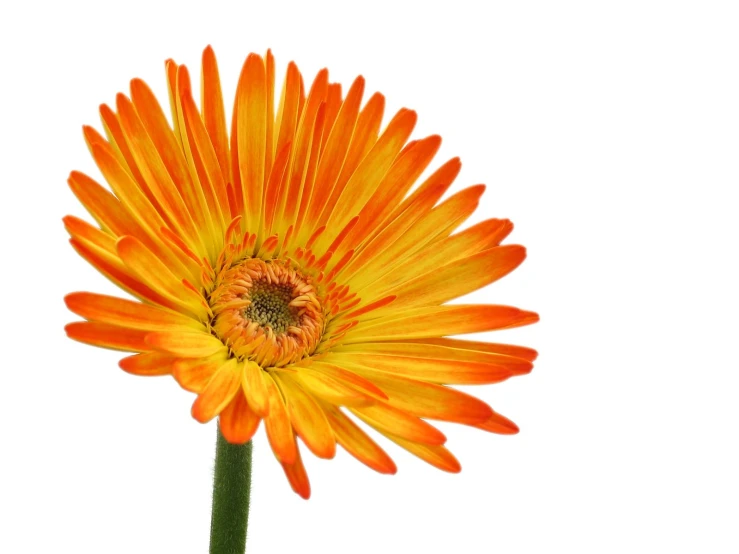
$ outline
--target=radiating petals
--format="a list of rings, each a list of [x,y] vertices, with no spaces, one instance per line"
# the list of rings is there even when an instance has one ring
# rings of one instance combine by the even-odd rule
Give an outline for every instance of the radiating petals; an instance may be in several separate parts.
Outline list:
[[[71,293],[65,297],[65,303],[70,310],[86,319],[137,329],[153,331],[170,329],[180,327],[184,330],[205,330],[204,326],[198,321],[173,311],[132,301],[114,297],[85,292]]]
[[[400,310],[407,307],[425,305],[437,305],[472,292],[497,280],[514,270],[525,259],[525,248],[517,245],[507,245],[492,248],[461,260],[457,260],[437,268],[387,291],[379,290],[377,294],[390,294],[396,296],[396,300],[387,310]]]
[[[258,427],[261,420],[251,409],[248,404],[244,395],[237,393],[225,409],[220,412],[219,421],[219,426],[221,431],[228,442],[234,444],[244,444],[252,438]]]
[[[204,389],[199,394],[192,407],[192,414],[195,419],[202,423],[209,421],[221,412],[231,401],[239,390],[241,383],[241,373],[243,366],[235,359],[229,359],[215,372]]]
[[[452,473],[457,473],[461,471],[461,465],[451,452],[442,445],[432,445],[416,443],[385,432],[385,436],[409,452],[437,468]]]
[[[524,311],[514,307],[490,305],[447,305],[409,309],[396,316],[376,319],[349,331],[345,344],[374,341],[425,338],[472,333],[510,328],[530,324],[538,321],[538,315],[532,312]]]
[[[294,381],[289,374],[277,372],[273,374],[278,380],[285,398],[289,415],[294,429],[312,452],[318,457],[330,459],[335,455],[335,440],[334,435],[321,406]]]
[[[132,329],[96,322],[77,322],[68,324],[65,328],[68,337],[81,342],[109,349],[133,352],[147,351],[151,349],[145,341],[146,331]]]
[[[243,376],[243,387],[247,399],[252,409],[261,417],[266,417],[269,412],[270,401],[269,392],[267,386],[267,378],[262,369],[259,365],[252,361],[246,361]]]
[[[438,445],[443,444],[447,438],[436,428],[419,418],[409,415],[405,412],[385,404],[378,403],[371,406],[350,408],[352,413],[374,428],[384,432],[389,432],[415,442]]]
[[[216,371],[222,367],[228,359],[226,351],[222,351],[207,357],[177,359],[173,366],[173,375],[177,381],[184,389],[192,392],[199,393],[204,389]]]
[[[221,351],[226,351],[226,348],[221,341],[207,333],[203,332],[164,331],[149,333],[146,338],[146,342],[150,348],[185,358],[197,358],[209,356]]]
[[[137,375],[150,376],[167,375],[172,374],[176,358],[170,355],[154,352],[147,352],[123,358],[119,362],[119,366],[125,371]]]
[[[474,427],[491,432],[499,434],[504,434],[509,435],[518,433],[519,429],[517,425],[506,417],[494,412],[486,421],[473,425]]]
[[[295,460],[291,463],[281,462],[283,469],[292,489],[304,499],[309,499],[311,492],[310,485],[306,471],[301,458],[297,444],[295,444]]]
[[[324,410],[328,420],[335,434],[337,442],[354,457],[371,468],[381,473],[390,474],[395,474],[397,470],[395,463],[373,440],[342,412],[336,406],[324,405]]]
[[[298,452],[289,415],[281,393],[276,383],[269,374],[265,374],[265,381],[269,397],[269,413],[265,418],[265,428],[269,442],[274,453],[277,458],[281,463],[291,465],[295,463],[298,458]]]

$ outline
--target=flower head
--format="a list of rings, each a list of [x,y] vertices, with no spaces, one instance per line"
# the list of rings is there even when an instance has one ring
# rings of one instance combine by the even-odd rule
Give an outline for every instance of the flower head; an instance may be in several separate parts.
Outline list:
[[[444,446],[445,436],[426,419],[456,422],[499,433],[516,433],[517,426],[482,402],[447,385],[495,383],[530,371],[536,353],[529,348],[456,339],[451,336],[520,326],[538,321],[537,314],[506,306],[445,304],[509,274],[526,257],[523,246],[499,245],[513,227],[508,220],[489,219],[454,234],[476,207],[484,186],[473,186],[441,200],[461,168],[458,159],[450,160],[413,188],[441,145],[438,135],[408,142],[417,117],[413,111],[401,109],[380,132],[385,98],[376,93],[362,106],[364,80],[359,76],[345,94],[322,69],[307,90],[294,63],[288,66],[279,102],[275,102],[273,56],[248,55],[239,80],[229,135],[215,56],[207,47],[202,60],[200,107],[194,101],[188,69],[169,60],[166,66],[173,126],[145,82],[134,78],[129,97],[119,93],[115,108],[100,106],[105,136],[85,126],[85,139],[110,191],[82,173],[72,172],[68,184],[98,225],[70,216],[64,219],[74,250],[137,301],[83,292],[66,296],[68,308],[86,320],[66,326],[69,337],[88,344],[135,353],[119,362],[124,370],[137,375],[172,375],[182,387],[197,394],[191,414],[202,423],[219,416],[222,433],[233,444],[249,441],[262,420],[272,448],[294,490],[306,498],[311,492],[298,448],[297,437],[318,457],[333,458],[337,443],[362,462],[381,473],[395,473],[394,463],[350,415],[430,464],[447,471],[460,471],[459,463]]]

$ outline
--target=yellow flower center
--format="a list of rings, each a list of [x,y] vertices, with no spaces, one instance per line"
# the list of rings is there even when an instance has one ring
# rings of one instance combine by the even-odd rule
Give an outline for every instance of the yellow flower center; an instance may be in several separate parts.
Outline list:
[[[287,262],[276,260],[265,261],[257,258],[249,258],[235,265],[223,273],[209,298],[209,302],[214,315],[211,325],[215,333],[230,349],[235,357],[254,361],[263,367],[281,366],[295,362],[313,353],[321,338],[325,320],[316,290],[310,279],[304,276]]]

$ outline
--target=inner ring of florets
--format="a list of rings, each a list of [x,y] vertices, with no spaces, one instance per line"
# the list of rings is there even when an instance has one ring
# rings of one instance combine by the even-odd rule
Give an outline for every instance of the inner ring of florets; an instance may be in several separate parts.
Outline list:
[[[254,361],[263,367],[288,365],[312,354],[320,341],[324,325],[324,316],[316,289],[310,279],[303,275],[288,262],[250,258],[233,266],[221,274],[209,299],[213,317],[211,324],[214,334],[227,345],[235,357]]]

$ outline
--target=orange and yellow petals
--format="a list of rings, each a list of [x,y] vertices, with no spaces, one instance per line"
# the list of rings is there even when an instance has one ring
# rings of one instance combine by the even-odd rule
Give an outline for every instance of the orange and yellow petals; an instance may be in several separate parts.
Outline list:
[[[428,423],[403,411],[379,402],[373,405],[365,407],[353,407],[349,408],[351,412],[372,427],[380,431],[394,434],[411,441],[427,444],[440,445],[446,442],[446,437],[437,429]]]
[[[422,173],[431,162],[441,143],[441,139],[437,134],[415,142],[399,155],[383,179],[375,193],[359,213],[360,224],[353,231],[349,241],[350,246],[356,245],[374,229],[382,225],[385,219],[390,213],[402,200],[408,191]]]
[[[280,462],[293,491],[305,499],[309,499],[311,492],[309,480],[304,466],[302,460],[297,444],[294,444],[295,452],[295,460],[291,463]]]
[[[191,247],[200,254],[205,254],[204,244],[188,209],[183,199],[145,127],[130,100],[120,93],[117,97],[117,103],[121,124],[130,148],[150,193],[159,212]]]
[[[202,226],[203,219],[196,216],[202,211],[198,196],[192,197],[194,190],[180,143],[176,139],[156,98],[145,82],[139,79],[132,79],[131,84],[131,97],[133,105],[167,172],[193,215],[198,226]]]
[[[160,294],[186,311],[198,317],[204,316],[203,307],[194,293],[182,285],[182,281],[175,276],[162,262],[159,258],[140,241],[134,237],[126,236],[117,240],[116,247],[119,256],[128,269],[142,282],[153,288]]]
[[[301,201],[301,197],[304,183],[311,160],[310,156],[313,142],[318,125],[322,129],[325,113],[325,99],[328,87],[328,72],[324,68],[317,75],[312,85],[307,99],[304,106],[300,110],[300,115],[292,144],[289,170],[284,184],[281,188],[278,202],[279,206],[275,223],[280,224],[272,229],[282,234],[286,227],[291,225],[296,221],[296,217]]]
[[[124,358],[119,361],[119,367],[125,371],[132,374],[144,376],[156,376],[172,374],[177,358],[169,355],[155,352],[146,352]]]
[[[95,144],[111,153],[136,183],[145,183],[126,141],[125,136],[118,117],[115,113],[109,106],[102,104],[100,107],[100,116],[109,142],[104,142],[94,129],[88,127],[84,127],[85,137],[89,147],[93,151]]]
[[[393,288],[386,292],[397,297],[394,303],[384,310],[384,312],[426,305],[438,305],[477,290],[507,275],[522,263],[526,255],[525,247],[515,245],[507,245],[492,248],[466,258],[443,265]],[[386,294],[380,288],[377,294]]]
[[[243,387],[248,402],[253,411],[257,413],[260,417],[266,417],[269,413],[270,401],[270,397],[268,388],[267,377],[261,367],[253,361],[246,361],[243,376]]]
[[[374,398],[323,373],[307,368],[301,368],[295,374],[295,378],[314,396],[331,404],[349,406],[365,406],[374,403]]]
[[[196,330],[206,330],[203,324],[191,318],[167,309],[109,296],[85,292],[71,293],[65,297],[65,303],[71,311],[87,319],[120,326],[150,331],[154,331],[178,328],[189,331]]]
[[[286,372],[276,372],[272,374],[278,381],[285,398],[289,416],[296,433],[316,456],[327,459],[333,458],[335,454],[336,444],[333,432],[320,405]]]
[[[146,342],[149,346],[148,350],[155,350],[167,353],[183,358],[198,358],[207,357],[227,350],[221,341],[206,332],[186,332],[179,330],[175,331],[149,332],[146,338]]]
[[[227,352],[223,351],[204,358],[193,358],[177,359],[173,365],[173,376],[182,388],[191,392],[200,393],[206,386],[215,372],[223,366],[228,359]]]
[[[387,400],[387,395],[371,381],[353,372],[315,358],[295,365],[299,372],[303,371],[303,367],[307,366],[309,371],[314,371],[355,390],[369,397],[383,400]]]
[[[436,359],[369,352],[333,352],[327,355],[327,359],[337,364],[359,365],[384,373],[439,384],[488,384],[500,382],[514,375],[519,375],[527,372],[522,370],[515,372],[511,367],[476,361],[466,361],[458,359]],[[527,363],[523,360],[510,358],[521,363],[515,364],[520,367]],[[530,372],[531,363],[527,364]]]
[[[409,414],[420,417],[465,424],[477,424],[485,421],[492,416],[493,412],[491,408],[482,401],[472,396],[451,388],[441,385],[394,375],[389,375],[373,370],[354,366],[355,370],[372,379],[388,396],[387,404]]]
[[[414,345],[420,345],[421,350],[427,350],[430,345],[464,351],[472,354],[469,355],[478,356],[484,353],[516,358],[520,358],[529,362],[535,361],[538,355],[537,351],[531,348],[515,345],[474,341],[450,338],[431,338],[425,339],[411,340],[407,342]]]
[[[73,322],[64,327],[68,337],[87,344],[109,349],[131,352],[142,352],[152,350],[144,340],[148,332],[139,330],[126,328],[99,322]]]
[[[498,382],[511,376],[529,373],[534,366],[527,357],[455,347],[460,341],[453,339],[438,339],[451,341],[447,343],[437,344],[433,342],[395,342],[363,343],[340,346],[327,357],[336,359],[339,365],[342,361],[360,363],[377,370],[438,383],[455,384],[477,384]]]
[[[359,274],[352,281],[353,289],[359,290],[382,275],[391,271],[414,253],[433,241],[438,237],[444,237],[466,219],[475,209],[484,190],[483,184],[464,189],[433,209],[425,213],[393,242],[389,244],[365,268],[359,268]]]
[[[156,235],[157,231],[167,225],[154,205],[134,179],[124,168],[110,151],[96,144],[92,148],[92,155],[102,174],[122,203],[132,215],[146,230],[150,236]]]
[[[65,216],[63,219],[64,226],[70,236],[90,247],[94,248],[101,253],[115,256],[116,252],[115,247],[115,238],[101,230],[80,219],[73,216]]]
[[[395,474],[398,470],[392,459],[361,429],[337,407],[324,404],[323,408],[330,425],[334,432],[337,442],[350,454],[358,460],[374,470],[384,474]]]
[[[96,247],[84,241],[73,238],[69,241],[78,254],[119,287],[135,296],[172,309],[177,309],[177,305],[171,302],[132,276],[120,260],[118,256]]]
[[[209,46],[203,51],[201,75],[201,95],[202,119],[218,160],[224,180],[228,181],[230,170],[228,135],[224,105],[217,62],[212,48]]]
[[[494,305],[444,305],[409,309],[400,314],[376,319],[350,330],[343,342],[347,344],[366,342],[411,339],[431,338],[504,329],[535,323],[539,319],[537,313],[521,310],[514,307]]]
[[[518,426],[512,421],[504,416],[493,411],[493,414],[485,421],[481,423],[475,424],[473,426],[479,429],[498,434],[512,435],[519,432]]]
[[[219,419],[219,426],[222,433],[228,442],[232,444],[244,444],[252,438],[258,427],[261,419],[249,406],[243,394],[237,392],[229,404],[220,412]]]
[[[460,158],[456,157],[447,161],[441,166],[420,185],[398,206],[393,211],[387,221],[392,221],[404,214],[408,215],[416,213],[419,218],[422,212],[425,212],[425,207],[429,205],[428,198],[430,201],[430,206],[434,206],[455,180],[461,169],[461,163]]]
[[[265,380],[269,397],[269,412],[265,419],[265,428],[270,445],[276,457],[281,463],[291,465],[296,462],[298,455],[297,447],[290,418],[281,393],[276,383],[269,374],[264,374]]]
[[[373,194],[410,135],[418,118],[413,110],[401,109],[390,122],[388,126],[377,142],[359,165],[347,183],[343,191],[339,191],[335,203],[330,198],[319,224],[325,223],[329,228],[342,228],[353,217],[357,215]]]
[[[142,233],[138,224],[128,213],[117,198],[95,181],[83,173],[72,171],[69,177],[68,184],[75,195],[102,228],[116,235],[129,234],[138,234]]]
[[[418,276],[423,275],[440,267],[468,257],[499,245],[502,230],[506,230],[504,236],[513,228],[508,220],[491,219],[482,222],[459,233],[452,235],[425,247],[408,258],[399,270],[391,271],[381,278],[373,282],[373,290],[379,291],[388,290],[392,287]]]
[[[390,433],[383,433],[386,437],[400,446],[407,451],[433,466],[441,470],[452,473],[459,473],[461,470],[461,465],[451,452],[442,445],[434,445],[422,444],[407,440],[399,436],[394,435]]]
[[[241,387],[241,373],[243,369],[243,365],[235,359],[231,358],[223,364],[212,376],[205,387],[199,394],[192,406],[192,414],[195,419],[202,423],[209,421],[219,414],[229,404]]]
[[[211,242],[218,250],[222,246],[226,228],[230,219],[230,210],[226,186],[218,158],[189,91],[180,94],[180,106],[182,110],[183,121],[187,136],[183,138],[183,144],[187,145],[186,152],[188,163],[191,167],[191,172],[199,179],[207,209],[205,216],[208,220],[212,234]]]
[[[245,63],[237,86],[236,101],[237,118],[236,122],[237,144],[242,192],[247,226],[255,232],[260,231],[265,168],[267,115],[265,66],[261,57],[255,54],[250,54]]]
[[[356,122],[349,147],[341,171],[334,188],[337,192],[342,191],[362,160],[375,144],[378,138],[385,107],[385,97],[379,93],[375,93],[367,102],[360,112]]]
[[[364,79],[360,76],[355,80],[338,112],[335,123],[330,129],[317,171],[316,188],[306,207],[307,214],[304,220],[309,228],[314,227],[318,221],[322,211],[333,191],[348,152],[359,112],[365,84]]]

